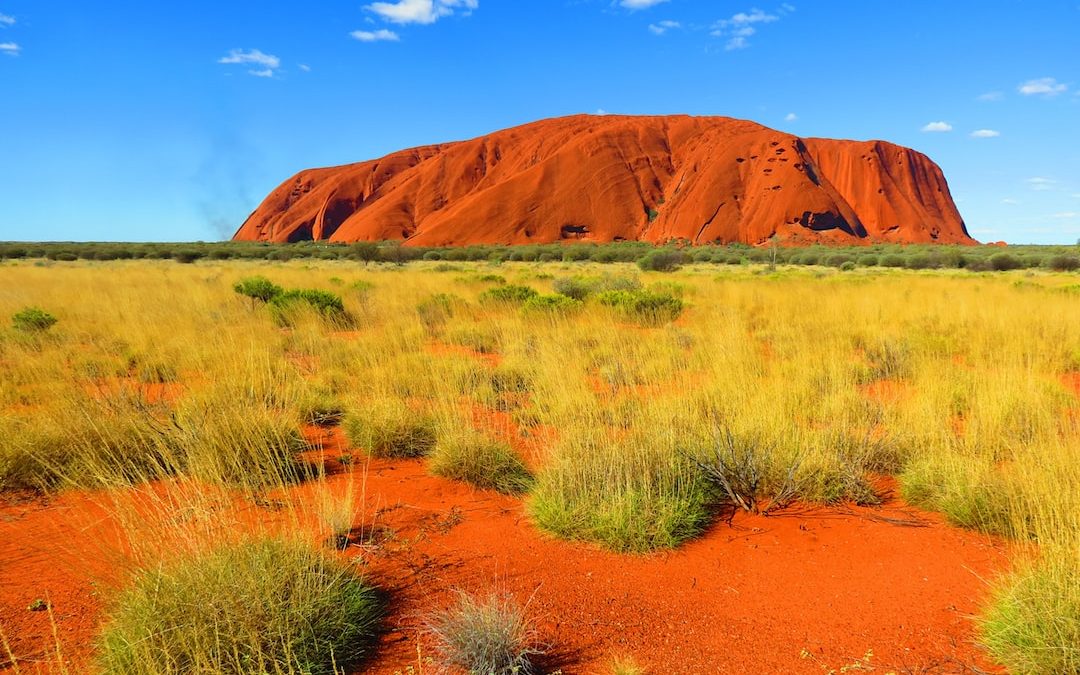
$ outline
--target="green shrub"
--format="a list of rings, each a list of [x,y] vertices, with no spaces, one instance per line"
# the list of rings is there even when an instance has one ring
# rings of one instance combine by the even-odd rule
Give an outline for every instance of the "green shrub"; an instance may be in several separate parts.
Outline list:
[[[1056,271],[1075,271],[1080,268],[1080,256],[1063,254],[1049,256],[1046,263],[1049,268]]]
[[[1024,266],[1022,261],[1015,256],[1009,253],[997,253],[990,257],[989,261],[991,268],[995,271],[1007,271],[1019,269]]]
[[[555,280],[552,285],[553,290],[559,294],[578,301],[584,301],[593,291],[593,284],[588,280],[582,277],[562,277]]]
[[[429,629],[435,639],[438,658],[441,665],[457,669],[469,675],[530,675],[535,672],[531,659],[543,652],[535,644],[535,637],[521,607],[510,598],[493,595],[480,599],[462,594],[454,607],[437,614],[429,624]]]
[[[653,250],[638,259],[637,264],[642,271],[674,272],[682,266],[686,259],[685,255],[682,251],[667,249]]]
[[[403,405],[385,402],[380,404],[353,411],[345,415],[342,425],[345,434],[351,445],[364,450],[374,457],[412,458],[424,456],[431,452],[437,441],[434,421],[425,415],[418,415]]]
[[[1023,563],[1005,579],[994,593],[991,603],[979,622],[983,643],[994,657],[1011,672],[1037,675],[1080,674],[1080,587],[1076,581],[1080,576],[1080,558],[1075,551],[1058,551],[1040,551],[1041,560]]]
[[[623,552],[643,552],[674,547],[698,535],[710,520],[707,491],[699,472],[666,438],[646,438],[633,435],[614,442],[603,437],[561,440],[552,457],[539,472],[528,503],[528,511],[538,527],[562,538],[591,541],[611,550]]]
[[[480,295],[481,300],[498,303],[513,304],[522,304],[529,299],[540,294],[534,289],[526,286],[508,284],[489,289]]]
[[[507,443],[482,434],[465,432],[453,434],[439,438],[430,457],[429,466],[432,473],[445,478],[467,482],[478,488],[494,490],[508,494],[520,494],[528,490],[532,482],[532,477],[526,465]]]
[[[868,267],[876,267],[879,263],[879,256],[871,254],[867,254],[858,257],[857,262],[859,266]]]
[[[290,289],[275,295],[268,303],[275,321],[281,326],[286,327],[294,325],[296,312],[303,307],[311,308],[324,319],[343,326],[351,323],[351,317],[345,309],[341,296],[331,292],[317,289]]]
[[[192,249],[177,251],[173,256],[173,257],[177,262],[185,264],[191,264],[203,257],[203,253],[200,251]]]
[[[137,573],[131,587],[119,594],[110,610],[98,645],[100,671],[108,675],[158,675],[162,673],[218,673],[238,675],[252,673],[334,675],[359,663],[373,648],[383,610],[375,590],[354,573],[352,566],[296,542],[273,539],[261,539],[233,544],[203,554],[183,555]]]
[[[440,293],[432,296],[417,305],[417,314],[426,332],[430,335],[437,335],[455,312],[455,307],[463,305],[464,301],[453,295]]]
[[[523,303],[523,310],[528,313],[565,314],[579,309],[584,304],[580,301],[567,296],[554,294],[556,295],[536,295],[529,298]]]
[[[905,266],[905,259],[902,255],[896,254],[887,254],[880,257],[880,264],[882,267],[895,268],[901,268]]]
[[[850,260],[847,260],[840,265],[839,268],[842,271],[852,271],[856,269],[856,263]]]
[[[684,308],[684,302],[679,298],[671,295],[655,293],[647,291],[607,291],[596,295],[599,304],[613,308],[625,317],[635,321],[644,326],[657,326],[677,319],[681,314]]]
[[[255,276],[242,279],[234,285],[234,292],[252,299],[252,301],[258,300],[265,303],[270,301],[284,292],[282,288],[263,276]]]
[[[51,314],[37,307],[27,307],[15,313],[12,317],[12,322],[15,329],[27,333],[41,333],[46,331],[58,322],[57,318]]]

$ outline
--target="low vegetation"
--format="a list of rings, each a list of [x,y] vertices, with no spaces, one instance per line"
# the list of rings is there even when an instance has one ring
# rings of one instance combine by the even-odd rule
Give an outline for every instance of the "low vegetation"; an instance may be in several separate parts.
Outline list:
[[[100,669],[108,675],[159,675],[169,673],[292,673],[310,675],[335,675],[356,664],[370,652],[377,634],[382,610],[377,594],[350,566],[297,542],[259,538],[180,558],[138,573],[128,589],[116,596],[100,640]]]
[[[454,606],[434,616],[428,627],[435,640],[440,663],[472,675],[530,675],[537,672],[533,662],[535,657],[543,653],[537,641],[535,633],[522,608],[511,598],[493,594],[486,596],[473,596],[462,593]]]
[[[733,508],[767,513],[798,503],[874,503],[881,474],[893,476],[907,501],[942,513],[954,524],[1021,542],[1011,574],[996,581],[980,620],[981,638],[997,660],[1019,673],[1076,672],[1080,639],[1080,426],[1080,331],[1075,320],[1080,284],[1071,247],[870,247],[848,250],[779,248],[774,270],[765,250],[737,246],[660,249],[678,252],[676,271],[633,264],[654,249],[638,244],[429,249],[407,267],[413,251],[311,244],[190,246],[183,253],[204,252],[189,265],[121,257],[121,245],[0,244],[11,291],[0,297],[0,316],[13,317],[0,336],[0,491],[94,489],[106,494],[209,491],[249,505],[287,502],[297,482],[318,483],[328,471],[308,424],[327,437],[343,432],[341,461],[332,470],[362,470],[362,457],[419,458],[430,473],[521,498],[532,527],[628,554],[677,547]],[[225,624],[201,623],[191,638],[152,625],[146,643],[130,638],[154,619],[175,620],[172,605],[136,616],[123,607],[149,605],[151,587],[174,589],[217,565],[215,544],[170,561],[136,565],[132,594],[114,604],[106,662],[114,672],[176,672],[183,664],[148,660],[153,649],[187,654],[207,672],[322,672],[290,638],[255,647],[249,622],[221,666],[203,632]],[[248,545],[257,559],[313,560],[280,543]],[[346,537],[352,511],[327,509],[327,537]],[[131,258],[174,257],[181,247],[126,244]],[[234,612],[210,594],[199,596],[197,609]],[[329,625],[290,614],[287,625]],[[318,638],[339,664],[339,643]],[[267,614],[253,614],[219,621],[263,621]],[[329,581],[317,595],[341,599]],[[225,547],[222,556],[244,557],[243,549]],[[232,258],[267,258],[259,267]],[[245,588],[245,603],[263,592]]]

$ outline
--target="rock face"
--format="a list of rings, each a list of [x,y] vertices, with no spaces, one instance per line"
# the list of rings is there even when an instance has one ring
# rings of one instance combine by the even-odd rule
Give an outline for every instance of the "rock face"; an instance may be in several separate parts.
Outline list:
[[[404,150],[376,160],[301,172],[275,189],[237,231],[233,239],[290,242],[306,240],[356,241],[401,240],[416,246],[547,243],[559,241],[686,240],[696,244],[742,242],[759,246],[776,234],[784,244],[849,244],[879,242],[973,244],[939,167],[923,154],[882,141],[861,142],[797,137],[745,121],[719,117],[660,116],[656,117],[581,115],[535,122],[471,140]]]

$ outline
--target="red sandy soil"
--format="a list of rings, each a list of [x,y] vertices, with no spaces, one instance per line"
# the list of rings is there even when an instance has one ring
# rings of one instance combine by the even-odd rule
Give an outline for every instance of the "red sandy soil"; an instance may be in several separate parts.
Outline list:
[[[363,561],[371,580],[391,590],[391,614],[378,656],[363,672],[389,675],[433,651],[421,630],[424,615],[453,601],[455,591],[512,593],[537,620],[542,638],[552,645],[549,665],[568,673],[602,673],[612,654],[630,654],[654,673],[817,673],[851,664],[872,651],[868,665],[881,672],[956,673],[991,668],[975,645],[971,618],[986,595],[986,582],[1007,565],[1007,551],[999,541],[946,526],[939,516],[915,511],[891,496],[882,508],[797,508],[769,517],[740,514],[717,523],[701,538],[674,551],[634,557],[606,552],[591,545],[554,540],[532,527],[519,500],[430,476],[421,462],[380,460],[330,478],[332,489],[342,489],[351,479],[366,497],[357,523],[378,534],[342,554]],[[95,575],[109,576],[98,543],[102,513],[88,495],[69,493],[50,500],[34,500],[0,506],[0,624],[15,654],[31,661],[47,657],[54,644],[48,613],[26,609],[38,597],[51,600],[63,654],[79,668],[85,665],[101,611],[101,598],[95,594]],[[327,458],[348,450],[339,430],[329,430],[321,440]]]
[[[420,246],[638,240],[765,244],[775,233],[786,246],[811,243],[928,242],[972,244],[940,168],[922,153],[886,142],[799,138],[752,122],[720,117],[579,115],[540,121],[465,141],[409,149],[367,162],[300,172],[275,189],[236,232],[233,239],[274,241],[327,240],[339,242],[397,240]]]

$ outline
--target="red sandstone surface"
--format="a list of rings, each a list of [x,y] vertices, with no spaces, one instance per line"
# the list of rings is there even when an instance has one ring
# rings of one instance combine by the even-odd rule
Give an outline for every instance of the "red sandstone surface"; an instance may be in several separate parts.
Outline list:
[[[722,117],[578,115],[539,121],[470,140],[409,149],[370,161],[300,172],[275,189],[238,230],[233,239],[283,242],[315,239],[342,242],[396,240],[419,246],[546,243],[569,240],[604,242],[627,240],[661,242],[682,239],[696,244],[742,242],[760,246],[776,234],[784,244],[931,243],[973,244],[939,167],[922,153],[883,141],[862,142],[798,137],[746,121]]]

